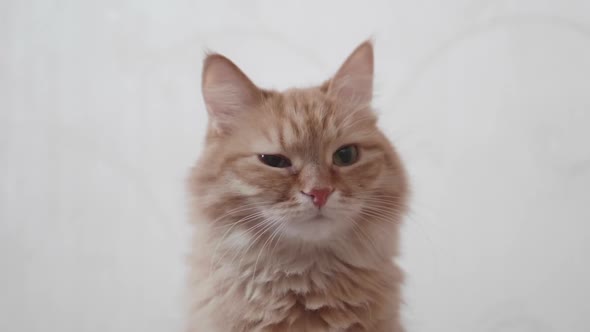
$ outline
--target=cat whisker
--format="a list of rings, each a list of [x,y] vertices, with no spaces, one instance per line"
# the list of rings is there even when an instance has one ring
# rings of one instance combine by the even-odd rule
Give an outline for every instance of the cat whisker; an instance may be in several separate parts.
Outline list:
[[[381,197],[398,198],[403,198],[403,196],[396,194],[391,193],[383,192],[383,190],[377,189],[373,189],[375,190],[371,190],[361,191],[355,192],[354,196],[363,197],[370,197],[374,196]]]
[[[264,249],[269,242],[269,240],[272,245],[272,239],[277,235],[280,230],[283,223],[281,223],[285,218],[284,216],[279,219],[274,221],[275,224],[279,224],[279,226],[272,232],[270,236],[265,242],[261,248],[255,262],[252,274],[252,281],[254,281],[255,280],[257,265],[261,255]]]
[[[280,242],[284,234],[283,230],[287,227],[287,222],[282,222],[282,223],[280,226],[279,224],[280,234],[273,248],[270,250],[271,254],[272,255]]]
[[[267,225],[266,222],[269,219],[263,219],[263,220],[259,222],[245,230],[245,233],[248,233],[258,229],[255,233],[254,235],[258,234],[258,231],[263,230]],[[232,258],[229,265],[232,265],[235,260],[240,253],[242,251],[238,249],[236,253]],[[226,249],[222,257],[223,258],[228,252],[232,250],[232,248],[231,247]],[[221,258],[217,260],[220,262]]]
[[[226,212],[226,213],[212,221],[211,220],[212,225],[223,219],[233,214],[253,209],[255,209],[261,206],[267,205],[270,202],[255,202],[246,204],[237,207]]]
[[[241,224],[255,219],[262,216],[264,212],[256,212],[254,213],[249,215],[233,223],[230,228],[226,231],[218,242],[213,252],[213,254],[211,258],[211,261],[210,274],[213,268],[213,263],[215,259],[219,247],[232,229],[239,224]],[[221,261],[225,255],[225,252],[219,259],[219,261]]]
[[[390,220],[386,219],[383,218],[370,213],[365,212],[367,211],[362,211],[359,213],[359,217],[363,222],[368,222],[375,225],[380,228],[387,233],[391,232],[381,224],[378,221],[390,224],[396,225],[398,224]]]
[[[243,260],[253,246],[259,241],[261,237],[273,227],[276,219],[274,219],[268,218],[270,219],[265,219],[265,221],[261,224],[265,226],[258,230],[254,236],[255,238],[251,242],[249,246],[244,250],[243,249],[242,257],[239,262],[238,265],[238,270],[241,270]]]
[[[400,224],[390,219],[384,218],[371,212],[363,211],[358,214],[365,216],[365,221],[371,222],[372,224],[381,225],[379,222],[398,226]],[[379,226],[382,227],[384,226]]]
[[[398,206],[402,206],[403,204],[396,200],[390,198],[372,197],[365,197],[359,199],[363,201],[368,201],[381,202],[389,204]]]
[[[363,235],[365,238],[367,242],[369,242],[377,254],[379,251],[374,243],[374,242],[370,236],[365,232],[363,230],[357,222],[351,218],[347,218],[353,225],[353,230],[359,234]],[[361,240],[363,239],[358,239],[362,241],[360,242],[365,242]]]

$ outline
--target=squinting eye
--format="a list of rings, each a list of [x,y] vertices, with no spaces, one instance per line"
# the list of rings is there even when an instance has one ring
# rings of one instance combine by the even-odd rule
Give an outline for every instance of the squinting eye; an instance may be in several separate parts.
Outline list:
[[[358,148],[354,145],[349,145],[339,148],[333,155],[333,163],[337,166],[348,166],[354,164],[358,159]]]
[[[287,158],[281,155],[272,155],[260,154],[262,155],[258,155],[259,160],[263,163],[269,166],[277,168],[283,168],[290,167],[291,165],[291,161]]]

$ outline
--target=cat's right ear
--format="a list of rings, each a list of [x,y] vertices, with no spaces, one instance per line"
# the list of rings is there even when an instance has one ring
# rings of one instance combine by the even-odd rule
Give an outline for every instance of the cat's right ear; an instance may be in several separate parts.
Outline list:
[[[230,131],[233,126],[237,125],[239,121],[237,119],[240,113],[257,106],[262,101],[262,92],[256,86],[235,64],[225,57],[219,54],[209,54],[204,61],[202,79],[202,92],[206,106],[210,119],[210,123],[214,130],[220,133],[226,133]]]

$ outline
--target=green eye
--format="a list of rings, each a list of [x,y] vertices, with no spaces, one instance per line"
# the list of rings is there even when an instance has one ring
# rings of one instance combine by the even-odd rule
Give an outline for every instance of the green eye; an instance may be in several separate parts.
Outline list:
[[[284,168],[289,167],[292,165],[290,160],[287,158],[281,155],[270,155],[262,154],[258,156],[258,157],[261,162],[271,167],[280,168]]]
[[[339,166],[348,166],[354,164],[358,159],[358,148],[354,145],[347,145],[349,146],[344,146],[338,149],[333,155],[333,161],[334,165]]]

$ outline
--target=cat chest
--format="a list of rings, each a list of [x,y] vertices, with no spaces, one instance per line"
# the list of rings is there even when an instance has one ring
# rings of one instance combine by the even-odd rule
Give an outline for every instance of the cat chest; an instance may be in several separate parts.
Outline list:
[[[235,286],[235,290],[241,294],[245,310],[241,314],[241,318],[259,327],[261,331],[281,331],[280,327],[293,329],[298,326],[300,331],[350,331],[353,326],[355,330],[363,331],[360,327],[364,326],[373,305],[370,295],[359,291],[359,287],[349,280],[345,280],[336,276],[306,274],[308,275],[286,275],[278,276],[274,279],[254,279],[241,283],[241,287]]]

